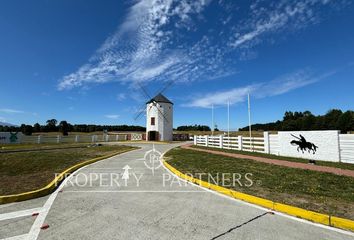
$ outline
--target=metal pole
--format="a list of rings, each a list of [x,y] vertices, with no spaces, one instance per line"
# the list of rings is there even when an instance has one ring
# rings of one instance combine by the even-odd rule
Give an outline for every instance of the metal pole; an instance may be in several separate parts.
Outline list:
[[[248,94],[248,110],[249,126],[249,131],[250,141],[250,145],[253,152],[253,145],[252,136],[251,121],[251,113],[250,98],[250,94]]]
[[[212,136],[214,133],[214,107],[212,103],[212,127],[211,125]]]
[[[230,108],[229,110],[230,106],[230,101],[228,101],[228,110],[227,108],[228,112],[227,110],[228,114],[228,137],[230,137]]]

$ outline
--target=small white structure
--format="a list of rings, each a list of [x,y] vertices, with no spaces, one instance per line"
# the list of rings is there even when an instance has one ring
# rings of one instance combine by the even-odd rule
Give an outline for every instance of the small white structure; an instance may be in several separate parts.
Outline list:
[[[146,140],[151,141],[173,141],[173,103],[160,93],[154,97],[146,103],[146,114],[147,118],[146,129]]]

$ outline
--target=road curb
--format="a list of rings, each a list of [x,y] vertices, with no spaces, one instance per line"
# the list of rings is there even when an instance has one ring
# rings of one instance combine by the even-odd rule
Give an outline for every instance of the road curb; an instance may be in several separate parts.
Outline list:
[[[205,188],[209,189],[236,199],[240,200],[263,207],[272,210],[287,214],[288,215],[303,219],[308,220],[312,222],[321,224],[342,229],[352,231],[354,232],[354,221],[352,220],[336,217],[325,214],[319,213],[289,205],[279,203],[266,199],[235,191],[197,179],[182,173],[173,167],[165,161],[163,161],[164,166],[169,169],[172,173],[181,178],[185,180],[196,184]]]
[[[62,172],[56,177],[50,183],[44,187],[39,189],[27,192],[16,194],[0,196],[0,205],[3,204],[28,200],[45,196],[53,192],[67,176],[69,174],[82,167],[98,161],[112,157],[116,155],[124,153],[135,149],[130,149],[132,150],[129,150],[117,152],[100,157],[94,158],[77,164],[69,168],[68,168]]]

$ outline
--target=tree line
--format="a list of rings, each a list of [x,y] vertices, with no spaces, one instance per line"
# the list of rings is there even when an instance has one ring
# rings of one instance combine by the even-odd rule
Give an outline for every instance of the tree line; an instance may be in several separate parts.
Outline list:
[[[261,130],[266,131],[289,131],[312,130],[340,130],[343,134],[354,130],[354,111],[348,111],[344,112],[338,109],[330,109],[326,114],[322,115],[314,116],[310,111],[298,112],[286,111],[284,115],[283,120],[264,124],[253,124],[251,129],[257,131]],[[247,125],[246,127],[238,129],[241,131],[245,131],[249,130]]]
[[[194,124],[196,125],[186,125],[177,127],[176,131],[211,131],[210,127],[205,125],[200,125]]]
[[[38,122],[33,125],[22,124],[20,127],[14,126],[0,126],[0,132],[21,132],[27,135],[31,135],[35,132],[61,132],[65,137],[70,132],[80,132],[87,133],[106,130],[109,131],[146,131],[146,127],[131,125],[105,125],[83,124],[71,124],[64,120],[59,122],[55,119],[47,120],[45,125],[40,125]]]

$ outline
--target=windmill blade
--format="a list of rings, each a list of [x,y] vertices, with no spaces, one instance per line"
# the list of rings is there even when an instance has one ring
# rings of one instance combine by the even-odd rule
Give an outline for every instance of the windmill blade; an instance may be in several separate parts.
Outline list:
[[[142,115],[144,112],[145,111],[140,111],[135,117],[134,119],[135,121],[139,120]]]
[[[139,82],[137,83],[140,89],[145,96],[149,99],[153,98],[148,94],[148,93],[145,87]]]
[[[139,110],[134,118],[135,121],[137,121],[142,115],[145,111],[146,105],[145,104],[140,108],[139,109],[141,110]]]
[[[165,113],[162,113],[160,109],[155,105],[157,109],[159,112],[168,123],[169,121],[164,114]]]
[[[161,88],[155,95],[158,95],[156,94],[161,93],[167,90],[167,88],[168,88],[175,82],[171,80],[169,81],[168,81],[166,85]]]

